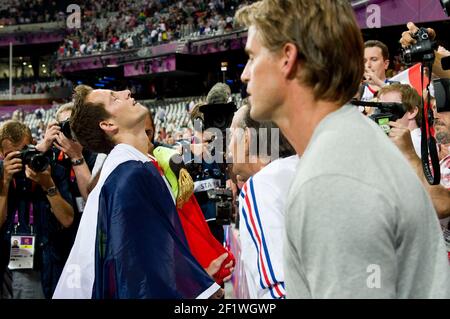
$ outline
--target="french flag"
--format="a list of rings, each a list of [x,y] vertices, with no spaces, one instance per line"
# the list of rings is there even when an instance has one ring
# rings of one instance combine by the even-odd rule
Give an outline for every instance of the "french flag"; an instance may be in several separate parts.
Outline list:
[[[426,87],[429,81],[428,75],[424,74],[423,86],[421,83],[421,68],[423,64],[419,63],[404,71],[403,71],[390,79],[390,81],[395,82],[399,82],[403,84],[408,84],[415,88],[421,97],[423,95],[423,91]]]

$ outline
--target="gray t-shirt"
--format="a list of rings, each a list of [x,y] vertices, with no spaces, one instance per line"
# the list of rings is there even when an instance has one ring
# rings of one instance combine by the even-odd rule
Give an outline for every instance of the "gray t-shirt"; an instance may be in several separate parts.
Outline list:
[[[355,107],[347,105],[323,119],[316,129],[300,161],[289,195],[286,217],[285,271],[287,298],[450,298],[450,267],[436,213],[428,195],[406,160],[397,148],[377,125],[359,113]]]

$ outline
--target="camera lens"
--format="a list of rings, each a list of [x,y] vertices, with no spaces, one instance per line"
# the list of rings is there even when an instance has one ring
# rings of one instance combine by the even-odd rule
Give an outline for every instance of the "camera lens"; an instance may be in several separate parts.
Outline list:
[[[50,163],[49,159],[46,157],[40,154],[36,154],[32,156],[30,160],[30,168],[35,171],[38,172],[42,172],[46,170]]]
[[[61,121],[59,125],[61,129],[61,132],[67,137],[65,138],[71,139],[72,137],[70,125],[69,120],[66,120],[62,122]]]

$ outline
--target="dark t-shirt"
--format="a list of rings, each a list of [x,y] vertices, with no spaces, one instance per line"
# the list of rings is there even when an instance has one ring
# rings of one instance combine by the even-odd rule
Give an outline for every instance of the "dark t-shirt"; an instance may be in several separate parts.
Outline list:
[[[79,210],[76,199],[82,196],[79,190],[75,174],[72,169],[72,165],[70,157],[65,158],[60,150],[54,148],[53,150],[55,159],[59,165],[63,167],[65,171],[64,173],[69,182],[69,190],[72,196],[72,201],[71,203],[74,209],[74,213],[83,213]],[[88,167],[91,172],[94,166],[96,160],[97,154],[86,150],[83,150],[82,154]]]

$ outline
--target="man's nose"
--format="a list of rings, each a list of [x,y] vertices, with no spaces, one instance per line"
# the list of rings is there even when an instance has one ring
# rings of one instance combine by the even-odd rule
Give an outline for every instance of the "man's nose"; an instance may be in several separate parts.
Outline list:
[[[125,90],[120,92],[125,96],[125,99],[129,99],[131,96],[131,91],[129,90]]]
[[[435,120],[440,118],[440,116],[438,112],[437,111],[436,107],[433,107],[432,109],[433,113],[433,116]]]
[[[248,64],[247,64],[244,69],[241,75],[241,80],[243,84],[244,82],[246,85],[249,81],[249,75],[248,68]]]

